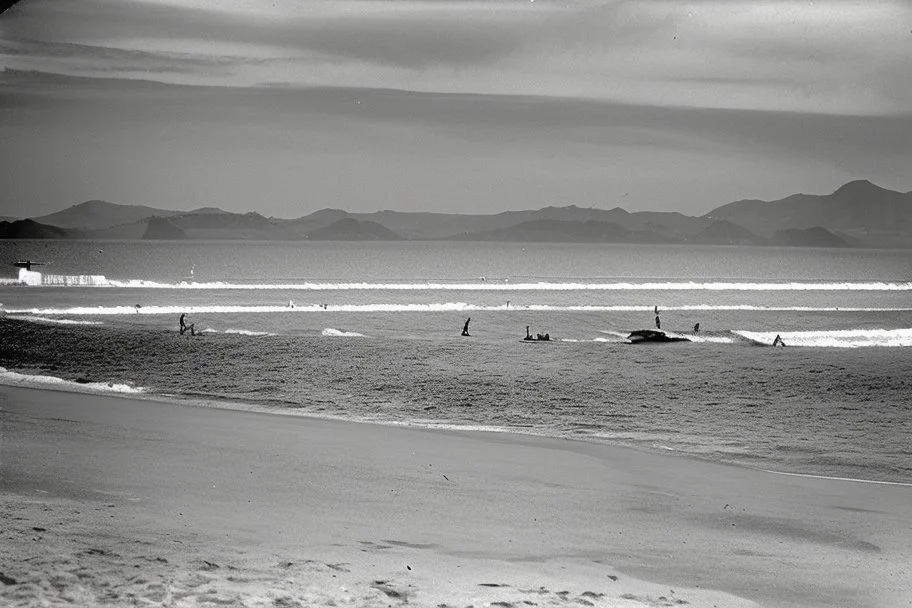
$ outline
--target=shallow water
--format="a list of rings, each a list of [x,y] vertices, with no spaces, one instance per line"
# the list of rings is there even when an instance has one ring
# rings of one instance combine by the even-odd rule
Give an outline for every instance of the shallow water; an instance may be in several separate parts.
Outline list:
[[[45,273],[105,274],[107,287],[26,287],[0,284],[0,300],[8,313],[0,321],[0,364],[9,371],[91,382],[141,387],[145,393],[201,402],[239,401],[261,409],[407,424],[499,429],[625,443],[785,471],[912,483],[912,381],[908,380],[912,317],[909,252],[444,243],[352,244],[121,243],[3,242],[5,258],[46,259]],[[625,342],[629,330],[652,327],[657,304],[664,328],[692,342],[632,346]],[[201,335],[178,335],[177,316],[184,311]],[[553,337],[550,343],[523,343],[525,326]],[[472,316],[470,339],[458,335],[467,316]],[[766,348],[779,333],[790,348]],[[4,382],[41,382],[5,373]]]

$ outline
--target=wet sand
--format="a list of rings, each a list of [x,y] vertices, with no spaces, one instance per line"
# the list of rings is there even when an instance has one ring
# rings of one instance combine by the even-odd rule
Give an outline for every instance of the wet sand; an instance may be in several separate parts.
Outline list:
[[[0,387],[0,544],[0,604],[9,605],[442,606],[829,606],[898,607],[912,604],[912,487],[782,475],[618,447],[507,434],[434,431],[199,407],[126,398]]]

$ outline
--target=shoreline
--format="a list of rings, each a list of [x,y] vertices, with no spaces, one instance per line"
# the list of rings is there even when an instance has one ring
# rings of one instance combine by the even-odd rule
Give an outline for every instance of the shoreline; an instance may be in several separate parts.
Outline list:
[[[326,601],[342,602],[335,575],[368,606],[375,600],[424,606],[551,600],[577,598],[598,606],[669,606],[680,600],[696,606],[897,606],[912,584],[906,565],[910,560],[912,509],[909,488],[777,475],[726,464],[599,443],[516,434],[417,428],[302,416],[257,416],[255,412],[114,396],[2,386],[2,496],[13,566],[43,545],[54,545],[53,557],[35,570],[38,576],[53,577],[70,568],[122,568],[132,576],[141,571],[163,595],[202,575],[225,598],[234,593],[241,605],[256,605],[269,588],[283,587],[302,604],[310,586]],[[125,565],[126,556],[139,545],[166,560]],[[306,560],[318,565],[292,579],[275,564]],[[17,580],[30,576],[5,564],[4,576]],[[32,599],[54,592],[37,582]],[[99,534],[104,539],[105,547],[87,546]],[[93,586],[83,580],[80,593],[92,594]],[[346,563],[344,574],[328,565]],[[9,595],[19,584],[0,588]]]
[[[912,487],[912,482],[850,477],[771,469],[724,458],[712,458],[667,447],[625,442],[602,436],[573,436],[536,432],[514,428],[483,425],[461,425],[457,423],[443,423],[371,419],[335,414],[326,414],[293,408],[278,409],[266,405],[224,398],[197,398],[148,392],[142,387],[101,382],[81,383],[53,376],[34,374],[26,374],[0,367],[0,371],[19,375],[29,378],[20,383],[7,382],[0,378],[0,390],[7,387],[72,394],[94,395],[101,397],[118,397],[197,408],[244,412],[274,416],[322,420],[439,432],[501,434],[520,437],[529,437],[607,446],[678,458],[692,459],[697,461],[745,469],[768,474],[854,483]],[[35,378],[49,379],[45,385]]]

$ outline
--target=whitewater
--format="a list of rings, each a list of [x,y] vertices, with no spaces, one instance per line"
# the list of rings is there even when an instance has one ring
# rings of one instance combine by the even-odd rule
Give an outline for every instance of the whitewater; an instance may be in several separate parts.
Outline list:
[[[218,407],[239,407],[278,414],[323,416],[399,425],[494,430],[617,443],[796,474],[909,483],[912,479],[912,454],[907,446],[912,430],[912,381],[907,380],[912,328],[908,253],[896,252],[550,245],[428,244],[365,244],[59,243],[19,243],[6,257],[47,260],[46,270],[74,280],[23,286],[11,267],[0,280],[0,383],[97,393],[120,392]],[[664,331],[686,343],[629,345],[630,331],[655,328],[657,315]],[[526,325],[532,333],[550,333],[551,343],[524,343]],[[195,325],[195,336],[178,333],[178,316]],[[459,335],[470,317],[470,337]],[[770,347],[778,335],[787,348]],[[193,265],[196,279],[183,276]]]

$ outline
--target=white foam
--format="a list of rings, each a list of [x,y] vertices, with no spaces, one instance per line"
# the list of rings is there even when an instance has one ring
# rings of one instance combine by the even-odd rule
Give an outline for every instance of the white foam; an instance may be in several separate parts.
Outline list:
[[[0,384],[16,386],[34,387],[57,388],[63,390],[78,392],[95,392],[129,394],[138,394],[144,392],[144,388],[136,387],[125,384],[96,382],[86,383],[79,383],[52,376],[24,374],[10,371],[0,366]]]
[[[49,324],[70,325],[101,325],[104,323],[100,321],[65,319],[59,319],[37,316],[8,315],[7,318],[12,319]]]
[[[912,487],[912,483],[865,479],[861,478],[854,478],[831,476],[811,474],[786,472],[766,469],[757,469],[767,473],[779,475],[817,479],[861,483],[881,485]]]
[[[272,336],[276,334],[267,332],[247,330],[245,329],[238,329],[230,328],[223,330],[218,330],[210,328],[200,330],[198,333],[214,333],[233,334],[249,336]]]
[[[737,330],[732,332],[756,343],[772,345],[776,335],[780,336],[787,346],[824,347],[854,348],[865,347],[912,347],[912,329],[903,329],[865,329],[783,332],[760,332]]]
[[[693,334],[688,334],[684,336],[693,342],[698,343],[709,343],[728,344],[733,343],[736,341],[733,337],[714,335],[708,335],[695,333]]]
[[[629,312],[652,311],[653,306],[637,305],[559,305],[517,304],[479,305],[460,302],[443,302],[439,303],[365,304],[328,304],[325,309],[321,304],[297,305],[293,308],[286,305],[151,305],[138,307],[132,306],[86,306],[63,308],[40,307],[6,310],[11,314],[88,316],[97,315],[178,315],[182,313],[225,313],[232,314],[255,313],[299,313],[333,311],[338,312],[435,312],[458,311],[526,311],[583,312]],[[756,311],[779,312],[909,312],[912,308],[838,307],[779,307],[744,305],[703,305],[665,306],[662,311]]]
[[[701,282],[689,281],[635,282],[529,282],[517,283],[490,281],[449,283],[437,282],[379,283],[359,282],[330,282],[268,283],[194,282],[165,283],[138,279],[121,280],[107,279],[102,286],[141,289],[239,290],[261,290],[336,291],[343,290],[420,291],[436,290],[453,291],[638,291],[646,290],[661,291],[667,290],[750,291],[912,291],[912,282],[743,282],[721,281]]]
[[[365,337],[363,334],[355,332],[348,332],[340,330],[333,328],[326,328],[321,332],[323,336],[344,337]]]

